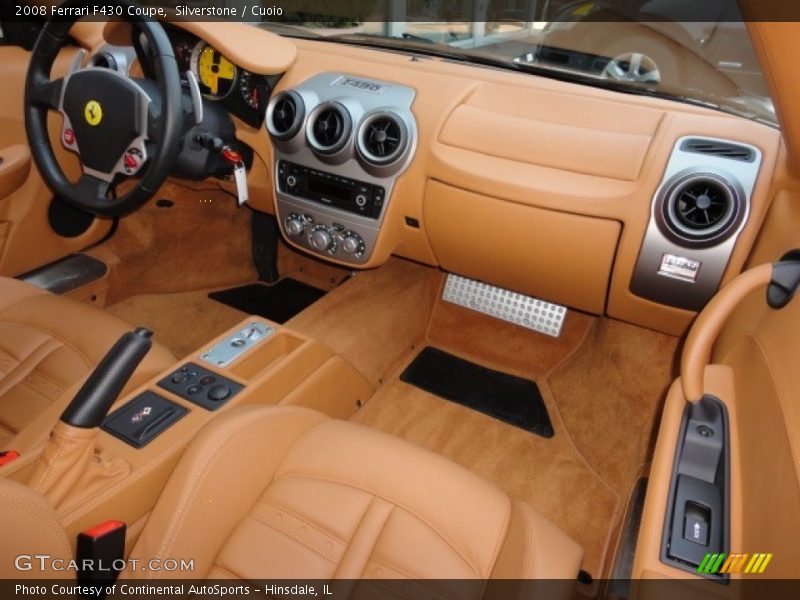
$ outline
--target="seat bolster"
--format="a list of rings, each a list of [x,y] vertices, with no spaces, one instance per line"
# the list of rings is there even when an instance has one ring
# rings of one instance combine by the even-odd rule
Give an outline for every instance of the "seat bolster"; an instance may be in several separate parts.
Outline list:
[[[46,290],[16,279],[5,277],[0,277],[0,315],[8,308],[23,302],[33,297],[48,294]]]
[[[21,556],[47,555],[52,559],[71,560],[72,553],[65,531],[55,512],[42,495],[22,484],[8,479],[0,479],[0,559],[0,579],[20,579],[65,578],[64,572],[50,569],[40,570],[38,560],[24,560],[19,566],[23,569],[30,565],[30,570],[19,570],[15,568],[16,557]]]
[[[123,573],[124,577],[156,577],[203,578],[208,574],[219,551],[229,534],[244,517],[249,514],[272,480],[283,459],[298,439],[314,427],[327,420],[325,416],[312,410],[294,407],[242,406],[223,414],[201,430],[175,469],[150,516],[143,532],[132,551],[131,556],[145,561],[154,558],[194,559],[194,572],[147,572],[140,570]]]
[[[574,581],[579,571],[583,555],[583,549],[555,525],[525,503],[514,501],[512,509],[512,514],[508,533],[492,573],[492,579],[541,579]]]

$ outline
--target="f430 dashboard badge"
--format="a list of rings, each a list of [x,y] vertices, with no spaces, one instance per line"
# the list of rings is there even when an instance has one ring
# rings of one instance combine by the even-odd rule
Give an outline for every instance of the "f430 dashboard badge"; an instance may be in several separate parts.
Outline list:
[[[358,79],[342,76],[333,81],[331,85],[358,89],[359,90],[370,93],[379,94],[386,90],[389,86],[371,81]]]
[[[657,274],[693,283],[695,282],[702,262],[696,260],[671,254],[665,253],[662,257],[660,267]]]

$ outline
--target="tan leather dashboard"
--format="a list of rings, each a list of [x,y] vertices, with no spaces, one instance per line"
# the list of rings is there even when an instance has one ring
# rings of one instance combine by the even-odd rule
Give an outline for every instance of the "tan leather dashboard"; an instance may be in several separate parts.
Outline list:
[[[289,89],[322,72],[335,72],[405,85],[417,91],[411,108],[417,122],[418,138],[415,156],[396,184],[375,249],[365,267],[376,267],[395,254],[578,308],[674,334],[682,334],[696,313],[659,304],[632,294],[629,286],[650,215],[652,201],[676,141],[683,136],[709,136],[752,145],[762,152],[761,168],[752,195],[750,211],[722,280],[723,284],[741,270],[768,208],[770,185],[781,143],[778,129],[702,108],[654,98],[619,93],[571,83],[438,59],[317,41],[297,39],[295,58],[275,90]],[[229,24],[203,23],[183,26],[212,44],[219,43],[230,60],[251,70],[256,54],[290,64],[289,40],[270,36],[240,44],[229,40],[245,37],[251,26]],[[237,122],[239,138],[254,148],[258,159],[250,176],[252,208],[275,213],[272,180],[273,150],[267,132]],[[409,219],[418,221],[420,227],[408,226]]]

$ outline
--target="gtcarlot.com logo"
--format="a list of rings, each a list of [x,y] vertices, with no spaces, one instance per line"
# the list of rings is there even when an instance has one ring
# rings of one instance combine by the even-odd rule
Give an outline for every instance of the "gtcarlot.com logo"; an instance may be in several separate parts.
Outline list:
[[[23,554],[15,557],[14,566],[19,571],[62,571],[69,572],[88,571],[96,573],[130,571],[150,571],[161,572],[194,571],[194,559],[178,559],[168,558],[164,559],[156,558],[148,560],[133,559],[118,559],[111,561],[96,560],[92,559],[68,560],[52,557],[46,554]]]

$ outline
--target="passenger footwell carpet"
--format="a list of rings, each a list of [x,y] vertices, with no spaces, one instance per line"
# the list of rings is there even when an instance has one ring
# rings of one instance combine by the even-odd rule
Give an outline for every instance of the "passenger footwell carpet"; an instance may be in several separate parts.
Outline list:
[[[411,384],[428,392],[488,415],[520,428],[544,437],[553,437],[554,431],[547,410],[537,385],[533,381],[486,368],[432,347],[425,347],[400,376],[401,381]]]
[[[291,278],[283,278],[274,284],[256,283],[221,291],[210,293],[209,298],[232,307],[246,313],[260,316],[282,324],[306,308],[325,295],[325,291]]]

